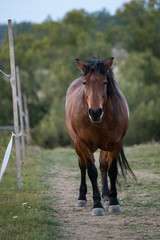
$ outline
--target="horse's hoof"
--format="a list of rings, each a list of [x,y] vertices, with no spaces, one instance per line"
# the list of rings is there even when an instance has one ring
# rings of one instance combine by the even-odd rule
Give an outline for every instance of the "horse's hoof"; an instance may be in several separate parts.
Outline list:
[[[109,212],[122,212],[122,210],[120,206],[121,205],[110,205],[109,208]]]
[[[78,207],[87,207],[87,201],[85,200],[78,200],[75,206]]]
[[[109,206],[109,201],[104,201],[104,208],[107,208],[108,210]]]
[[[95,208],[92,210],[92,214],[90,215],[95,216],[104,216],[105,214],[103,208]]]

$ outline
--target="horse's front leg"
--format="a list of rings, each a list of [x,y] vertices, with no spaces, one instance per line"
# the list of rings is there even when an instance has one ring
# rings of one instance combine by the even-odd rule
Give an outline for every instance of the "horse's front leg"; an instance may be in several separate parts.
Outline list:
[[[83,159],[81,158],[83,157],[79,157],[78,162],[79,160],[79,165],[81,173],[81,181],[79,191],[79,195],[78,200],[76,204],[76,207],[86,207],[87,205],[87,201],[86,196],[87,192],[86,177],[86,165]]]
[[[94,162],[95,162],[94,158],[93,153],[91,153],[87,146],[87,145],[84,144],[84,142],[80,141],[79,142],[75,144],[77,154],[78,154],[80,158],[84,160],[88,173],[88,175],[92,184],[93,194],[93,199],[94,203],[93,205],[92,216],[101,216],[105,215],[104,212],[101,202],[101,198],[100,193],[98,187],[97,179],[98,177],[98,173]],[[81,169],[81,183],[84,183],[85,179],[85,177],[84,179],[85,174]],[[82,189],[80,186],[80,194],[82,193]],[[83,186],[84,186],[84,184],[80,185]]]
[[[79,191],[79,195],[78,200],[76,204],[76,207],[86,207],[87,205],[87,201],[86,196],[87,192],[86,177],[86,168],[87,168],[85,160],[83,158],[83,154],[82,156],[81,152],[79,148],[79,145],[76,143],[74,143],[75,148],[76,152],[79,157],[78,159],[80,171],[81,171],[81,181]]]
[[[90,179],[92,184],[93,194],[93,199],[94,203],[92,212],[92,216],[102,216],[106,215],[104,213],[103,207],[101,203],[101,198],[99,190],[97,181],[98,175],[98,173],[94,163],[92,160],[88,159],[87,163],[88,175]]]

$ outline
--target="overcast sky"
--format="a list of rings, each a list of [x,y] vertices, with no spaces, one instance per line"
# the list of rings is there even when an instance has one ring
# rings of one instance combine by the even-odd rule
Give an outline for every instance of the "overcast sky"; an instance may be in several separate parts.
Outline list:
[[[102,10],[102,8],[106,8],[110,13],[111,15],[115,14],[116,10],[120,7],[125,3],[131,1],[129,0],[1,0],[0,7],[0,24],[5,23],[7,24],[9,19],[18,23],[24,21],[29,21],[33,23],[40,23],[44,21],[47,17],[48,15],[51,16],[52,20],[58,20],[62,19],[65,14],[70,11],[74,9],[84,9],[88,12],[93,12],[98,10]]]

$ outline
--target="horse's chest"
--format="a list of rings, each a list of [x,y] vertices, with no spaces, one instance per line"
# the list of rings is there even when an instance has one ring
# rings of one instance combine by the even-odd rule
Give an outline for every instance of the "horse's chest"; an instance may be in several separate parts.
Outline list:
[[[98,130],[92,129],[93,130],[87,129],[86,128],[85,135],[84,133],[82,137],[83,139],[91,150],[93,152],[99,148],[104,147],[102,148],[106,148],[106,143],[108,140],[107,134],[106,134],[103,129],[103,131],[99,129]]]
[[[86,130],[82,133],[81,137],[86,144],[89,148],[91,152],[95,152],[98,148],[99,149],[106,151],[112,151],[113,147],[114,144],[120,140],[118,135],[114,132],[111,133],[110,130],[108,130],[104,128],[100,129],[96,128],[94,129],[86,128]]]

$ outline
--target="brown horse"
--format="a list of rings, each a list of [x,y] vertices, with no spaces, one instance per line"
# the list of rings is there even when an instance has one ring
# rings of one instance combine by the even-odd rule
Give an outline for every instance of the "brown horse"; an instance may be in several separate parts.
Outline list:
[[[92,213],[93,216],[104,215],[104,211],[101,202],[100,192],[98,188],[97,180],[98,174],[95,165],[94,153],[97,149],[101,149],[99,160],[100,164],[102,187],[102,196],[104,200],[104,206],[105,208],[109,207],[109,212],[122,212],[117,199],[116,181],[117,179],[117,162],[119,162],[124,178],[127,170],[134,176],[134,175],[125,157],[123,149],[123,140],[129,125],[129,112],[127,103],[118,83],[113,77],[111,69],[113,58],[106,60],[101,60],[97,58],[93,58],[87,62],[80,61],[79,59],[76,59],[78,68],[82,71],[83,76],[73,81],[67,92],[66,99],[66,111],[65,109],[66,126],[69,134],[73,140],[76,152],[78,155],[79,165],[81,172],[81,182],[79,190],[79,197],[76,206],[81,207],[87,206],[87,202],[86,195],[87,191],[86,180],[86,170],[91,181],[93,190],[93,199],[94,203]],[[110,181],[110,189],[108,189],[107,174],[109,175]]]

